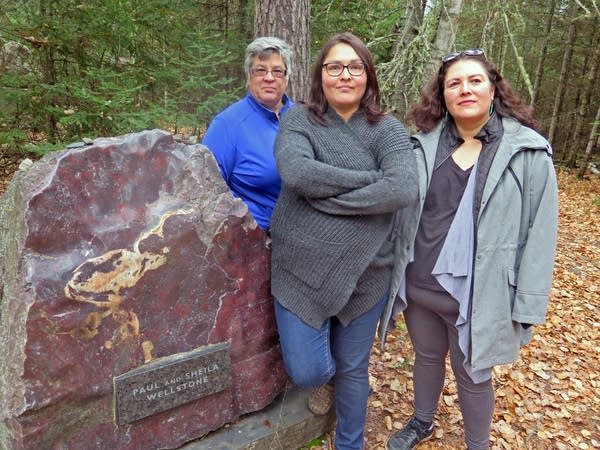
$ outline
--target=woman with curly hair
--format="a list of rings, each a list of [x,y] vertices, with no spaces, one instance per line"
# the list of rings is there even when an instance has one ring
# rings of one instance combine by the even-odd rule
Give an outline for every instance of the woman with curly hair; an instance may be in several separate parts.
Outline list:
[[[535,122],[531,108],[522,101],[481,49],[470,49],[445,55],[437,73],[424,89],[420,99],[409,111],[409,118],[420,131],[413,137],[419,173],[421,200],[415,209],[401,209],[396,232],[403,252],[394,270],[392,294],[398,293],[397,305],[386,309],[381,323],[384,328],[394,313],[402,310],[415,353],[413,372],[414,398],[414,415],[404,428],[392,435],[387,444],[387,450],[407,450],[433,435],[434,417],[445,380],[445,361],[448,353],[457,384],[467,447],[471,450],[488,449],[495,400],[491,368],[517,360],[520,346],[531,339],[532,325],[544,323],[551,285],[557,230],[557,188],[550,144],[534,130]]]

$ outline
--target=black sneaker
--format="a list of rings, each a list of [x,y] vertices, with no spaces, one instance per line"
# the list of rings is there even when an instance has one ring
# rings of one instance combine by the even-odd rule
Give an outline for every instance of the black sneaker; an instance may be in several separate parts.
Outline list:
[[[424,423],[413,417],[405,426],[403,429],[393,434],[386,443],[386,450],[409,450],[414,449],[417,444],[430,438],[433,434],[434,425],[433,422],[429,424]]]

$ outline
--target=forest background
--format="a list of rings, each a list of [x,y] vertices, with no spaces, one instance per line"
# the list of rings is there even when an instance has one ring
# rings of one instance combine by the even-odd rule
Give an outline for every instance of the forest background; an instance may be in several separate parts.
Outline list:
[[[600,109],[599,71],[600,57],[599,0],[534,0],[512,1],[474,0],[137,0],[0,0],[0,196],[24,157],[37,157],[71,143],[158,127],[199,140],[210,120],[221,109],[244,94],[243,56],[246,45],[257,35],[275,34],[294,44],[295,61],[290,80],[290,92],[296,100],[306,98],[312,60],[331,33],[351,30],[367,42],[375,57],[385,108],[403,119],[407,106],[416,99],[424,80],[438,67],[441,56],[457,49],[482,47],[526,101],[534,105],[541,130],[554,145],[560,196],[560,222],[557,257],[547,324],[537,327],[533,342],[523,348],[518,362],[495,368],[496,404],[492,433],[492,449],[600,449],[600,201],[600,176],[582,173],[594,159],[598,164]],[[391,332],[384,353],[374,344],[370,367],[371,385],[366,432],[366,449],[382,450],[389,435],[405,423],[412,413],[412,348],[400,317],[398,328]],[[425,449],[462,449],[464,437],[455,384],[450,369],[437,415],[435,438],[421,447]],[[310,444],[313,450],[332,449],[331,434]]]
[[[176,132],[183,130],[200,138],[213,115],[244,94],[243,49],[256,35],[273,34],[292,42],[296,56],[290,82],[290,92],[297,101],[307,97],[311,62],[321,45],[335,32],[350,30],[365,40],[375,56],[385,108],[403,119],[407,106],[415,100],[424,81],[438,66],[440,56],[456,49],[482,47],[526,101],[534,105],[541,130],[554,145],[556,162],[585,170],[600,142],[596,127],[600,121],[600,91],[597,87],[600,61],[600,12],[597,0],[534,0],[512,1],[470,0],[259,0],[53,0],[0,0],[0,149],[4,153],[11,151],[43,153],[86,138],[117,135],[156,127]]]

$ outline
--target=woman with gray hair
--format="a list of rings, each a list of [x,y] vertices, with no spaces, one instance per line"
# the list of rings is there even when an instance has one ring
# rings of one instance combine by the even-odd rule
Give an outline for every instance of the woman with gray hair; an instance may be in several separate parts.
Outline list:
[[[223,177],[233,194],[243,200],[247,205],[252,216],[263,230],[268,230],[273,209],[280,192],[281,180],[276,167],[273,152],[274,141],[278,131],[280,119],[293,104],[285,92],[287,87],[292,65],[292,48],[284,41],[275,37],[258,37],[247,46],[244,65],[248,90],[246,96],[216,115],[205,134],[202,143],[209,148],[217,161]]]

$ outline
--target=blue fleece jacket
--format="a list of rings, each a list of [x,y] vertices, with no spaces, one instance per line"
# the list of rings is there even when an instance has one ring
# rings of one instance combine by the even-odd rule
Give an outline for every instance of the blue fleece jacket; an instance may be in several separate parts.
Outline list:
[[[250,212],[262,229],[268,230],[273,209],[281,188],[281,179],[276,168],[273,150],[274,143],[279,127],[279,119],[275,113],[266,108],[248,93],[245,97],[229,106],[215,117],[204,135],[202,143],[210,149],[218,163],[223,177],[233,194],[243,200],[247,205]],[[284,94],[280,117],[284,114],[294,103]]]

